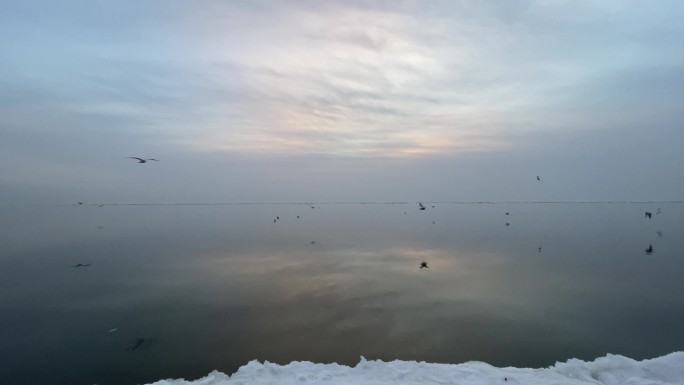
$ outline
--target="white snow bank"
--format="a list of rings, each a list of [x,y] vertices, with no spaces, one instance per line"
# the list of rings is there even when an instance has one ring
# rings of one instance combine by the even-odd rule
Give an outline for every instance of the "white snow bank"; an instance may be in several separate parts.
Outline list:
[[[292,362],[286,365],[282,365],[252,361],[230,376],[214,371],[204,378],[193,381],[177,380],[161,380],[153,385],[179,385],[183,384],[204,385],[326,384],[334,385],[349,384],[363,385],[400,384],[466,384],[470,385],[491,384],[515,384],[536,385],[540,384],[577,385],[581,384],[634,385],[684,384],[684,352],[675,352],[662,357],[642,361],[638,361],[619,355],[609,355],[599,358],[592,362],[585,362],[578,359],[571,359],[564,363],[558,363],[551,367],[539,369],[519,368],[497,368],[483,362],[471,362],[460,364],[440,364],[410,361],[394,361],[390,362],[361,360],[354,368],[337,364],[319,364],[308,362]]]

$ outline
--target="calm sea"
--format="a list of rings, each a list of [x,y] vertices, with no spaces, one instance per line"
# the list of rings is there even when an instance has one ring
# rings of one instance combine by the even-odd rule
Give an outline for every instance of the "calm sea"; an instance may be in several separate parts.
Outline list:
[[[168,378],[196,379],[216,369],[230,374],[252,359],[283,363],[298,359],[355,365],[363,354],[367,359],[397,359],[452,363],[479,360],[499,366],[545,366],[574,357],[589,360],[612,352],[643,360],[684,348],[684,203],[457,204],[424,203],[426,210],[419,210],[417,204],[313,204],[196,205],[158,206],[97,205],[0,207],[0,382],[8,384],[138,384]],[[424,260],[430,268],[418,268]]]

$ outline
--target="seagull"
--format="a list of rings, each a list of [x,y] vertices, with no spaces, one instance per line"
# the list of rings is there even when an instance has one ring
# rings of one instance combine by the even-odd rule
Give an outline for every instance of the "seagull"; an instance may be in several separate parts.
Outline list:
[[[649,255],[653,253],[653,248],[652,243],[645,251],[646,254]]]
[[[138,163],[146,163],[148,161],[158,161],[157,159],[151,158],[145,159],[137,157],[128,157],[126,158],[134,159],[138,160]]]
[[[536,178],[539,182],[541,180],[540,177],[541,176],[536,176]]]
[[[429,269],[429,267],[428,267],[427,262],[423,261],[424,262],[421,262],[419,269],[427,268]]]
[[[73,267],[88,267],[92,265],[90,263],[86,264],[79,263],[75,265],[70,266]]]
[[[647,211],[646,213],[645,211],[645,217],[650,219],[651,218],[653,214],[652,213]]]
[[[424,210],[426,209],[424,205],[420,202],[419,203],[419,210]]]

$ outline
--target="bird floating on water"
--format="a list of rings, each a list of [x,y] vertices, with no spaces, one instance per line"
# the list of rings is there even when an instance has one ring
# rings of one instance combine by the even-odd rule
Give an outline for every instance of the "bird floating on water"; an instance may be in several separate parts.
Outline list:
[[[146,343],[151,341],[150,339],[140,338],[138,338],[133,346],[127,348],[124,350],[131,351],[138,349]]]
[[[158,161],[158,160],[153,158],[149,158],[145,159],[137,157],[128,157],[126,158],[134,159],[138,160],[138,163],[146,163],[148,161]]]
[[[429,269],[429,267],[428,267],[427,262],[423,261],[424,262],[421,262],[419,269],[427,268]]]

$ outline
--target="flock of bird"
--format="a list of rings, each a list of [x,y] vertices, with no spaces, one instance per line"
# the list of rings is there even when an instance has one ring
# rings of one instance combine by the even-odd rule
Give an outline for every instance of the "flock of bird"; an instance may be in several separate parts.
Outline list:
[[[125,349],[128,351],[133,351],[152,341],[151,339],[142,338],[138,338],[135,343]],[[137,160],[137,163],[144,164],[150,161],[159,161],[158,159],[152,158],[130,157],[126,158]],[[658,215],[662,213],[661,208],[658,208],[655,214],[649,211],[644,212],[645,218],[650,219],[655,215]],[[80,263],[70,266],[74,268],[83,268],[90,267],[92,263]],[[419,265],[419,270],[425,269],[429,269],[428,262],[426,261],[421,261]],[[645,254],[650,255],[654,252],[653,244],[649,244],[648,248],[645,249]],[[425,211],[427,208],[422,202],[418,202],[418,210]],[[281,218],[277,216],[273,219],[273,223],[277,223]],[[662,239],[662,232],[657,230],[658,237]],[[111,333],[119,330],[115,328],[108,331]],[[308,245],[315,245],[316,241],[311,241]],[[542,246],[538,247],[538,252],[542,253]],[[540,176],[536,176],[536,180],[540,182],[541,180]],[[510,216],[510,212],[505,212],[505,216]],[[510,227],[510,222],[506,222],[505,225]],[[310,208],[315,209],[316,207],[312,205]],[[82,205],[82,202],[78,202],[78,205]],[[98,207],[104,207],[101,203]],[[296,219],[300,219],[299,214]],[[431,222],[435,225],[435,220]],[[434,204],[431,208],[435,208]]]
[[[141,164],[147,163],[149,161],[159,161],[158,159],[152,158],[130,157],[126,158],[137,160]],[[653,245],[649,243],[649,245],[645,252],[648,256],[654,252]],[[422,261],[420,264],[419,269],[429,268],[426,261]],[[91,263],[85,264],[79,263],[71,267],[87,267],[91,266]],[[419,210],[425,212],[426,208],[422,202],[418,202]],[[653,217],[654,213],[647,211],[645,213],[645,217],[649,219]],[[277,223],[281,218],[277,216],[273,219],[273,223]],[[655,214],[657,215],[662,213],[661,208],[658,208]],[[662,231],[657,231],[658,236],[662,238]],[[536,179],[537,181],[541,181],[541,177],[537,174]],[[538,252],[541,253],[542,251],[542,246],[538,247]],[[311,241],[308,245],[312,245],[316,243],[315,241]],[[510,215],[510,212],[505,212],[506,217]],[[505,226],[510,226],[510,222],[506,222]],[[310,208],[315,210],[315,206],[311,206]],[[83,204],[82,202],[78,202],[79,206]],[[102,203],[98,207],[103,207]],[[435,220],[431,222],[435,225]],[[298,214],[297,219],[301,218]],[[432,208],[436,207],[433,204]],[[408,214],[405,211],[404,214]]]

